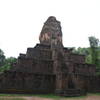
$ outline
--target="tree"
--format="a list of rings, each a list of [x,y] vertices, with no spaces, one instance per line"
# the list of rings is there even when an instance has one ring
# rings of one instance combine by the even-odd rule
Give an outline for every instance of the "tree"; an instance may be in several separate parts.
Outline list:
[[[8,57],[10,58],[6,58],[5,63],[12,63],[16,62],[16,58],[14,57]]]
[[[86,55],[86,57],[89,53],[89,52],[88,48],[84,48],[78,47],[80,48],[75,49],[77,48],[73,48],[73,53],[84,55]]]
[[[91,55],[92,59],[91,57],[92,63],[93,64],[98,65],[98,53],[99,43],[99,39],[98,39],[93,36],[92,36],[90,37],[89,38],[90,45],[91,51]]]
[[[5,56],[3,51],[0,49],[0,67],[4,64],[5,60]]]
[[[17,59],[14,57],[8,57],[10,58],[6,58],[4,63],[0,69],[0,72],[2,72],[6,70],[9,70],[11,68],[11,64],[15,62],[16,62]]]
[[[98,47],[99,45],[99,39],[98,39],[93,36],[91,36],[90,38],[89,36],[90,47]]]

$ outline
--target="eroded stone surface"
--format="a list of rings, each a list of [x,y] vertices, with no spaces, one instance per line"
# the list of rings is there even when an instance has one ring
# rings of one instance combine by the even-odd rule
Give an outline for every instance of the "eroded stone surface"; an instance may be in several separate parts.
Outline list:
[[[62,44],[62,33],[60,23],[61,22],[57,21],[55,17],[52,16],[48,18],[46,22],[45,22],[41,32],[40,34],[39,41],[40,39],[40,43],[45,44],[50,44],[48,45],[52,44],[53,41],[55,44],[55,45],[60,44]]]

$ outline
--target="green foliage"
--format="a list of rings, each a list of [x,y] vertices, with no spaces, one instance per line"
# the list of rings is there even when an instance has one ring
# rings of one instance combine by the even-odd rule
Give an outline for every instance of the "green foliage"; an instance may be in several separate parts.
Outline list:
[[[100,52],[99,39],[96,38],[92,36],[88,38],[90,39],[89,40],[91,49],[92,63],[98,66],[100,65],[98,64],[100,59]]]
[[[90,47],[98,47],[99,45],[99,39],[98,39],[93,36],[91,36],[90,38],[89,36]]]
[[[11,68],[11,64],[15,62],[16,62],[16,58],[12,57],[8,58],[6,58],[4,63],[0,68],[0,72],[2,72],[6,70],[9,70]]]
[[[87,64],[92,64],[92,58],[90,54],[86,56],[86,60],[85,60]]]
[[[86,55],[86,57],[89,53],[89,52],[88,48],[82,48],[80,47],[78,48],[76,53],[79,54]]]
[[[95,64],[96,66],[97,72],[98,70],[97,74],[100,75],[100,43],[99,39],[96,38],[92,36],[90,38],[89,36],[90,47],[88,48],[82,48],[80,47],[76,49],[74,48],[73,52],[77,54],[87,55],[86,56],[86,63],[91,64]]]
[[[91,53],[89,52],[91,52],[90,48],[82,48],[80,47],[76,49],[74,47],[73,53],[80,54],[81,55],[85,55],[86,57],[85,61],[87,62],[85,63],[92,64],[92,60]]]
[[[5,61],[5,57],[4,53],[0,48],[0,66],[2,66],[3,65]]]
[[[5,60],[5,64],[10,64],[14,62],[16,62],[17,59],[14,57],[10,57]]]
[[[91,51],[92,64],[94,64],[98,67],[96,68],[100,68],[100,62],[99,64],[100,60],[100,50],[99,43],[99,39],[96,38],[92,36],[90,37],[89,38],[89,39]]]

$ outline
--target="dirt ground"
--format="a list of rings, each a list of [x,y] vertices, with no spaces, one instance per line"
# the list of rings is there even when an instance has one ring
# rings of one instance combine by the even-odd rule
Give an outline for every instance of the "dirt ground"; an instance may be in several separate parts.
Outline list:
[[[24,100],[55,100],[53,99],[43,98],[37,97],[22,97],[26,99]]]
[[[60,99],[62,98],[56,99],[58,98],[54,99],[45,98],[35,97],[22,97],[25,98],[27,100],[100,100],[100,96],[85,96],[87,97],[79,98],[66,98]]]

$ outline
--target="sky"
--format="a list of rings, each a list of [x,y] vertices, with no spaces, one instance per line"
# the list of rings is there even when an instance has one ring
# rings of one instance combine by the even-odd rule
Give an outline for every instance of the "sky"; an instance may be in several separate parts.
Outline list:
[[[0,0],[0,47],[4,52],[7,58],[8,57],[18,57],[19,53],[26,53],[27,48],[29,47],[33,47],[37,44],[35,43],[39,43],[39,35],[41,31],[43,25],[49,16],[55,16],[61,23],[63,35],[63,43],[65,47],[89,47],[89,43],[88,38],[90,36],[94,36],[100,40],[100,0]]]

